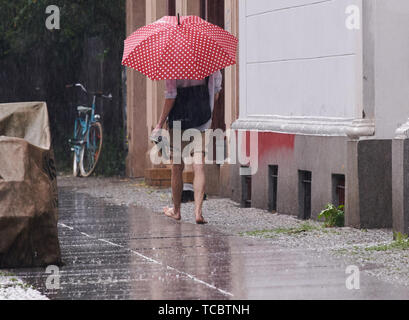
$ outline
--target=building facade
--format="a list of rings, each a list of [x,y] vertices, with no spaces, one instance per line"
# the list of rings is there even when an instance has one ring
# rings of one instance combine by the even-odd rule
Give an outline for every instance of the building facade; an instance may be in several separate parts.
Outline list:
[[[196,14],[222,26],[237,36],[240,42],[239,63],[224,70],[224,99],[219,120],[228,129],[233,128],[249,143],[238,152],[243,152],[257,144],[257,171],[252,175],[246,174],[242,164],[213,165],[208,168],[210,180],[209,189],[223,196],[227,196],[246,205],[296,216],[302,219],[315,218],[327,203],[345,204],[346,225],[365,228],[394,226],[398,230],[407,231],[405,180],[401,179],[403,167],[404,143],[399,144],[407,130],[406,120],[409,115],[409,18],[409,3],[404,0],[213,0],[134,0],[128,2],[128,31],[136,29],[135,16],[148,23],[170,13]],[[128,173],[132,176],[141,176],[149,166],[146,155],[148,150],[147,136],[156,122],[163,103],[163,84],[150,82],[133,71],[128,71],[128,94],[130,138],[130,153],[128,161]],[[136,130],[145,131],[140,136]],[[397,134],[400,140],[394,141]],[[131,13],[140,10],[139,14]]]

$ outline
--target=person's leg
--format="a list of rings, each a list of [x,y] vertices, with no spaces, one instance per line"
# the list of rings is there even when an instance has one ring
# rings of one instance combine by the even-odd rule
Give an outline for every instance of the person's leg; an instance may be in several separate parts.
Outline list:
[[[195,161],[193,166],[194,172],[194,186],[195,208],[195,212],[196,222],[199,224],[203,224],[207,223],[203,217],[202,210],[205,192],[205,186],[206,182],[204,164],[204,155],[202,161]],[[194,158],[202,156],[196,154]]]
[[[170,143],[170,153],[171,159],[173,163],[172,168],[171,179],[171,183],[173,203],[174,204],[173,208],[166,207],[164,210],[165,215],[176,220],[181,220],[181,207],[183,187],[183,179],[184,163],[182,159],[178,159],[181,152],[180,150],[183,150],[183,141],[181,146],[174,145],[174,136],[175,132],[171,129],[169,133]],[[175,155],[178,160],[175,165]]]
[[[174,208],[165,208],[164,211],[165,215],[172,218],[176,220],[181,220],[181,207],[183,187],[183,178],[184,164],[176,165],[174,164],[172,167],[172,175],[171,179],[172,193]]]

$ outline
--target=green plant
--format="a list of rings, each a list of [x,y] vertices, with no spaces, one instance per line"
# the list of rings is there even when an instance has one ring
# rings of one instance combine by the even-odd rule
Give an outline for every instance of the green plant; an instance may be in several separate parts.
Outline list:
[[[408,242],[409,244],[409,236],[400,232],[394,232],[394,239],[395,241],[400,243],[404,242]]]
[[[245,236],[258,237],[269,239],[273,238],[277,235],[283,235],[292,236],[320,230],[320,227],[315,226],[309,223],[303,223],[297,227],[287,228],[279,228],[268,230],[259,230],[241,233],[240,234],[241,236]]]
[[[255,231],[243,232],[238,235],[242,236],[257,237],[258,237],[266,239],[270,239],[274,238],[274,235],[271,234],[275,231],[273,230],[257,230]]]
[[[376,246],[371,247],[364,249],[367,251],[378,251],[399,250],[409,250],[409,238],[408,236],[401,233],[394,233],[394,239],[396,239],[392,242],[393,243]]]
[[[338,227],[344,227],[345,223],[345,219],[344,206],[341,206],[337,207],[332,204],[328,204],[325,210],[324,210],[318,215],[318,219],[322,220],[323,219],[324,219],[325,227],[329,228]]]
[[[295,235],[304,233],[309,232],[316,231],[314,230],[319,230],[319,227],[313,225],[309,223],[304,223],[300,225],[300,226],[292,228],[278,228],[274,230],[273,231],[278,234]]]

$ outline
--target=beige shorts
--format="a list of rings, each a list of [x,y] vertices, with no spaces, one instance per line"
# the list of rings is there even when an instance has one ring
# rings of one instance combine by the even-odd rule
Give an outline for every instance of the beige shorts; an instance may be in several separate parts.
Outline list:
[[[190,137],[190,141],[182,141],[183,134],[186,132],[182,131],[181,136],[181,150],[177,145],[175,147],[173,130],[169,130],[170,138],[170,154],[172,161],[176,152],[181,154],[182,158],[190,156],[191,158],[197,154],[206,156],[208,150],[205,139],[205,132],[201,132],[200,139],[197,137],[195,140],[194,137]],[[185,149],[188,148],[190,149]]]

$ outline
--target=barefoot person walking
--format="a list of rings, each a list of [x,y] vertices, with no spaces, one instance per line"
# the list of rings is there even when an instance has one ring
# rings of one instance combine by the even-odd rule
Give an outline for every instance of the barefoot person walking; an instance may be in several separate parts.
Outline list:
[[[218,99],[222,84],[222,75],[219,70],[206,79],[202,80],[166,80],[165,104],[158,124],[152,134],[153,141],[159,136],[167,120],[168,120],[170,129],[170,145],[171,157],[173,160],[175,151],[182,154],[184,150],[190,143],[194,143],[193,159],[195,206],[195,216],[197,224],[206,224],[202,211],[206,181],[204,166],[207,147],[205,144],[205,131],[211,128],[212,124],[212,116],[215,103]],[[182,121],[182,132],[173,131],[172,120],[180,120],[180,110],[174,110],[183,108],[180,104],[186,104],[186,89],[191,88],[195,89],[204,86],[205,85],[209,95],[197,97],[199,99],[206,99],[202,102],[207,105],[210,111],[210,120],[199,126],[195,127],[184,126]],[[181,157],[181,163],[174,161],[172,165],[172,174],[171,183],[174,208],[164,208],[165,215],[176,220],[181,220],[181,207],[183,187],[183,173],[185,166],[184,159]],[[201,132],[200,137],[201,141],[193,140],[185,142],[181,139],[186,129],[195,129]],[[178,142],[182,140],[181,146],[177,146],[174,142],[174,134],[182,134]],[[196,112],[192,116],[201,117],[200,112]],[[194,90],[189,94],[193,94],[198,90]],[[184,97],[179,96],[184,94]]]
[[[227,31],[196,16],[178,16],[166,16],[153,23],[138,29],[125,40],[122,64],[138,71],[149,77],[152,81],[167,80],[166,100],[163,112],[159,122],[152,136],[152,140],[156,140],[167,119],[171,131],[174,123],[180,123],[182,131],[194,128],[199,129],[199,139],[194,139],[193,144],[204,146],[204,131],[210,128],[215,99],[221,89],[222,76],[220,71],[214,72],[236,64],[238,39]],[[203,151],[194,153],[194,175],[195,207],[196,223],[201,224],[206,223],[202,214],[202,207],[206,180],[204,170]],[[172,188],[174,207],[164,209],[166,216],[177,220],[181,220],[181,201],[183,189],[183,178],[184,162],[179,163],[174,157],[172,171]],[[171,151],[176,154],[184,150],[184,142],[179,146],[181,140],[179,136],[176,142],[171,140]],[[176,124],[175,132],[179,131]],[[191,79],[189,80],[174,80],[176,79]]]

